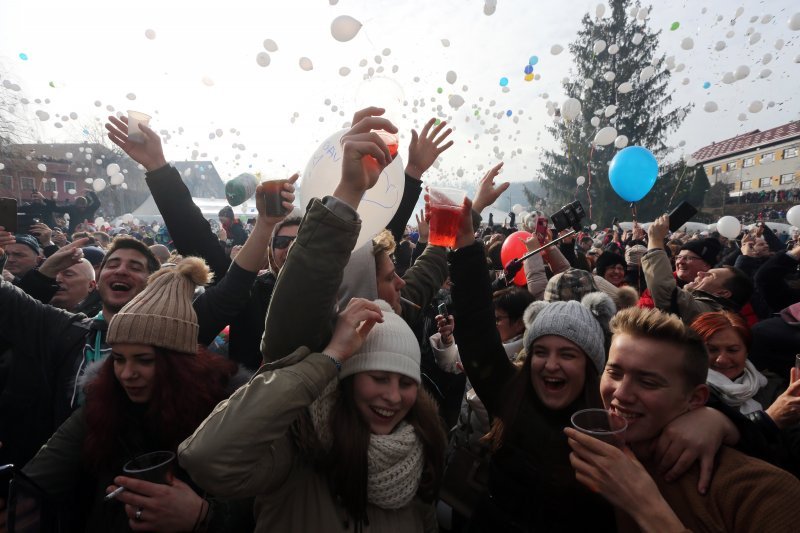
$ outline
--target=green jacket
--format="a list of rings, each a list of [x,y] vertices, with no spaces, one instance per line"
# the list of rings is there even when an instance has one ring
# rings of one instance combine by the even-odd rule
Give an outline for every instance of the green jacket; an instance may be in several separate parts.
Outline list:
[[[277,363],[264,365],[246,386],[241,387],[228,399],[220,403],[194,433],[178,447],[178,461],[200,486],[224,498],[243,498],[255,496],[256,531],[324,531],[329,532],[350,530],[355,526],[332,496],[327,481],[300,452],[290,430],[292,424],[320,395],[329,382],[337,377],[336,367],[328,357],[303,347]],[[432,505],[426,505],[416,497],[408,506],[397,510],[388,510],[369,505],[366,511],[370,521],[363,531],[387,532],[437,531]]]

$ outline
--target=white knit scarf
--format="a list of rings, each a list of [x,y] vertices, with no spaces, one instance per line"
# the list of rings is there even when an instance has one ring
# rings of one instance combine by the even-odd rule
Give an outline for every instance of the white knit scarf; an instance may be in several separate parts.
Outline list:
[[[762,405],[753,398],[758,391],[767,384],[767,378],[757,370],[751,362],[747,359],[743,374],[734,381],[714,370],[709,368],[707,382],[720,396],[724,403],[730,406],[739,408],[740,412],[745,415],[762,410]]]
[[[371,435],[367,453],[368,469],[367,499],[369,503],[384,509],[399,509],[408,504],[416,494],[423,471],[423,447],[411,425],[402,420],[389,435]],[[330,416],[339,394],[339,382],[338,378],[331,381],[323,391],[320,397],[309,406],[309,412],[317,435],[324,447],[330,448],[332,441],[332,434],[330,426]]]

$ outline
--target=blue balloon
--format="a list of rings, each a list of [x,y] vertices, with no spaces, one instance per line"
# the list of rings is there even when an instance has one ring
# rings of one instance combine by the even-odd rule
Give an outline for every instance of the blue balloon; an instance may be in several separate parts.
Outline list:
[[[629,202],[635,202],[640,200],[649,193],[656,181],[658,174],[658,162],[652,153],[645,148],[638,146],[629,146],[618,152],[611,161],[609,168],[609,177],[612,188],[620,197]]]
[[[530,65],[526,65],[524,69],[524,73],[527,74],[531,74],[533,71],[533,67]]]
[[[710,82],[706,82],[703,84],[703,88],[706,89],[710,88],[711,85]]]
[[[502,77],[499,82],[500,86],[504,87],[508,85],[508,80],[506,77]]]
[[[512,112],[511,110],[507,110],[506,115],[506,116],[510,116],[508,117],[512,116]]]
[[[539,59],[538,58],[536,55],[530,57],[529,62],[530,65],[535,65],[537,64]]]

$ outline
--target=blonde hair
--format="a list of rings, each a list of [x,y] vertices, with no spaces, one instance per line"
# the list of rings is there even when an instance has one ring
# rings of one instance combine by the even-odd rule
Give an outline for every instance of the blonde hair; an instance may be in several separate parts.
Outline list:
[[[385,229],[372,239],[373,246],[372,251],[373,256],[378,256],[381,252],[385,252],[387,255],[391,256],[394,252],[396,248],[396,243],[392,234],[389,230]]]

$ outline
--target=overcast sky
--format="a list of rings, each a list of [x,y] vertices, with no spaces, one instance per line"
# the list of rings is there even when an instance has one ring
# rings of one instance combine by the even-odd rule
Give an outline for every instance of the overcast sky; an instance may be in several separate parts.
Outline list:
[[[245,170],[261,170],[265,177],[281,177],[302,169],[319,143],[350,120],[353,112],[375,92],[405,101],[393,116],[404,133],[434,116],[452,117],[456,147],[444,155],[433,176],[463,175],[473,181],[501,157],[506,161],[504,178],[516,181],[536,178],[540,148],[554,145],[544,128],[552,119],[547,113],[547,101],[564,101],[561,80],[572,66],[569,51],[551,55],[551,46],[573,41],[585,11],[594,14],[598,1],[498,0],[494,14],[484,15],[484,0],[341,0],[330,6],[330,0],[229,0],[222,2],[171,0],[102,1],[2,0],[0,4],[0,79],[19,84],[38,137],[47,142],[80,142],[86,138],[82,130],[110,112],[133,109],[152,114],[154,129],[171,132],[165,150],[169,159],[211,158],[225,180]],[[661,51],[686,67],[672,76],[676,105],[693,101],[697,106],[670,140],[678,156],[710,143],[758,128],[767,129],[799,118],[800,31],[792,31],[787,20],[800,10],[797,0],[656,2],[650,13],[648,28],[662,31]],[[349,15],[364,25],[352,40],[340,43],[331,36],[331,22],[340,15]],[[748,77],[731,85],[722,82],[723,75],[743,65],[751,69]],[[256,62],[267,38],[278,45],[265,68]],[[524,82],[523,68],[533,54],[540,59],[534,70],[542,79]],[[448,104],[450,95],[460,95],[466,101],[457,111]],[[311,59],[313,70],[302,70],[299,63],[302,56]],[[756,114],[747,110],[758,99],[765,108]],[[702,110],[710,100],[719,106],[714,114]],[[691,36],[694,49],[684,50],[680,43]],[[458,77],[453,85],[445,79],[450,70]],[[507,92],[498,84],[501,77],[509,78]],[[405,158],[407,138],[401,138],[401,155]],[[42,122],[35,112],[45,111],[50,117]],[[713,50],[719,40],[726,45],[722,51]],[[673,21],[681,26],[670,32]],[[764,68],[772,73],[761,79]],[[773,57],[764,65],[765,53]]]

